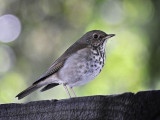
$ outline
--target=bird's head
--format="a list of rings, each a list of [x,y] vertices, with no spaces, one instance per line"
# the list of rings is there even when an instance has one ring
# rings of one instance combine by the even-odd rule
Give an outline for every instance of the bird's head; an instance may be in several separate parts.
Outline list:
[[[105,32],[98,30],[93,30],[88,32],[82,37],[84,42],[92,46],[93,47],[98,47],[106,43],[105,41],[110,38],[116,35],[114,34],[106,34]]]

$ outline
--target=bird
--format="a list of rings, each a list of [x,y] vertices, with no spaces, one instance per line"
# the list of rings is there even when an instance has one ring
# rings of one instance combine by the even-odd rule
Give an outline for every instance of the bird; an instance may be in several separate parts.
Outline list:
[[[44,74],[29,87],[17,95],[18,99],[21,99],[38,89],[42,87],[44,87],[39,91],[43,92],[52,88],[59,85],[63,85],[70,99],[71,95],[68,89],[69,88],[72,93],[72,96],[77,97],[73,89],[73,87],[75,87],[83,85],[94,79],[101,71],[104,65],[105,61],[105,47],[107,42],[109,38],[110,38],[116,35],[114,34],[108,34],[100,30],[91,30],[86,33],[72,45],[52,64]]]

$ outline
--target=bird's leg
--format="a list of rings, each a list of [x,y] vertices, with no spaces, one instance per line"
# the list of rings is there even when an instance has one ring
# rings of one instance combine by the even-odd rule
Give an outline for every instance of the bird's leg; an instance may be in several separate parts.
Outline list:
[[[63,85],[66,91],[69,96],[70,99],[71,97],[71,96],[68,90],[66,85],[64,83]]]
[[[74,97],[78,97],[77,96],[72,88],[73,87],[69,87],[71,91],[74,95]]]

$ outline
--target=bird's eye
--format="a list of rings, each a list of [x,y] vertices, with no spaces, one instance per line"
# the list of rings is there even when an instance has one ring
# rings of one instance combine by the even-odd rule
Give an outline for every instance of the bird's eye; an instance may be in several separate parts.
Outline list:
[[[98,38],[98,35],[97,34],[93,34],[93,38]]]

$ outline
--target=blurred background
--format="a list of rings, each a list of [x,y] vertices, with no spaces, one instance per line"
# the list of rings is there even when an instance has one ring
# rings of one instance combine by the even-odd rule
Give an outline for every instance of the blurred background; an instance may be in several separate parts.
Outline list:
[[[108,41],[106,48],[106,62],[102,72],[98,75],[96,79],[83,86],[74,88],[74,89],[78,96],[103,95],[116,94],[126,92],[134,92],[155,89],[160,89],[160,0],[80,0],[35,0],[0,0],[0,103],[23,102],[36,100],[57,99],[62,99],[69,98],[62,85],[40,94],[39,90],[19,101],[14,97],[20,92],[28,87],[44,73],[48,68],[63,52],[86,32],[94,29],[98,29],[106,32],[107,33],[113,33],[117,35]]]

